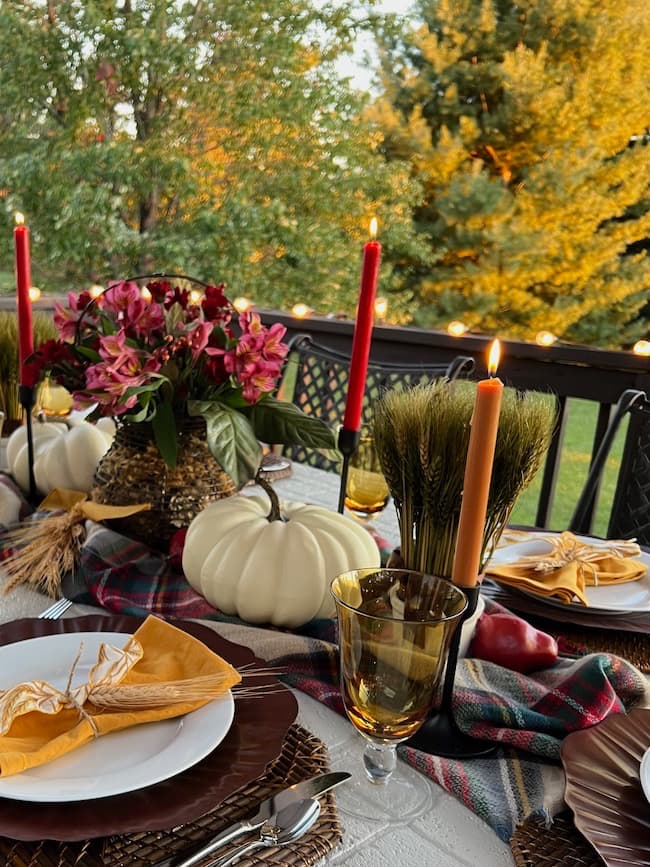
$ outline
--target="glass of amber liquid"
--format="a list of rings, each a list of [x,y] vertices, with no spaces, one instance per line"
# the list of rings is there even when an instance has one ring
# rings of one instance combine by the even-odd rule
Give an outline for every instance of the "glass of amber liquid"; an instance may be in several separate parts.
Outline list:
[[[415,733],[425,721],[435,703],[438,687],[446,662],[450,639],[467,604],[464,593],[449,581],[412,570],[367,568],[346,572],[335,578],[331,587],[338,615],[341,690],[346,713],[366,742],[363,754],[363,772],[357,780],[357,793],[347,784],[350,794],[341,806],[345,811],[368,818],[385,819],[393,815],[412,818],[425,810],[430,799],[430,788],[425,779],[413,773],[406,775],[397,768],[396,747]],[[365,790],[382,790],[382,794],[369,797]]]
[[[358,447],[350,459],[346,485],[345,506],[353,516],[363,521],[369,521],[386,507],[389,497],[389,490],[382,472],[372,436],[368,435],[362,435]]]

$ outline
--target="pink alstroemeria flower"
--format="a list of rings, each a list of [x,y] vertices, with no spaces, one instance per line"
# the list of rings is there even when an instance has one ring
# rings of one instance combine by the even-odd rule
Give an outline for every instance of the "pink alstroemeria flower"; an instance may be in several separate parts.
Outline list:
[[[224,368],[242,388],[242,395],[247,402],[254,403],[265,393],[272,391],[280,374],[282,362],[289,348],[279,340],[287,330],[277,322],[271,329],[266,329],[261,323],[259,315],[255,313],[245,313],[240,316],[239,321],[242,333],[236,346],[230,350],[206,349],[207,353],[213,355],[223,354]]]
[[[103,295],[104,306],[107,311],[114,314],[119,322],[124,323],[128,328],[140,314],[143,302],[139,288],[136,283],[128,281],[121,281],[112,285]]]
[[[190,347],[192,361],[197,362],[199,358],[207,348],[209,339],[214,327],[212,323],[203,321],[197,319],[189,326],[185,332]]]
[[[77,325],[85,309],[92,299],[88,291],[83,291],[78,296],[73,292],[68,293],[68,309],[64,308],[59,302],[55,302],[55,312],[53,316],[53,320],[61,339],[73,341],[77,335]],[[90,316],[90,313],[83,318],[86,319]]]

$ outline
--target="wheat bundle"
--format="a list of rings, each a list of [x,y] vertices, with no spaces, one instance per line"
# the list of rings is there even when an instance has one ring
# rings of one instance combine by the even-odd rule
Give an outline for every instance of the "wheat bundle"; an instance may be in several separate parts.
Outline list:
[[[381,466],[396,507],[400,529],[401,556],[406,567],[447,578],[451,576],[460,512],[465,466],[476,387],[473,383],[441,381],[411,389],[388,391],[375,406],[374,436]],[[550,442],[555,421],[555,404],[552,396],[534,392],[521,393],[506,387],[501,409],[484,535],[481,568],[485,565],[506,525],[519,494],[531,483],[539,469]]]

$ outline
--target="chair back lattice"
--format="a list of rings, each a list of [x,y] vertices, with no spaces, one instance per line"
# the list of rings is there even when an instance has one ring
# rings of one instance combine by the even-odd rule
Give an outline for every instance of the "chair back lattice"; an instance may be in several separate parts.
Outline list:
[[[323,420],[335,430],[342,422],[345,408],[350,361],[351,357],[315,343],[309,335],[297,335],[291,343],[288,367],[289,375],[293,377],[292,362],[295,367],[295,384],[291,401],[306,413]],[[397,387],[402,388],[430,382],[444,377],[450,380],[456,379],[461,373],[467,374],[473,369],[474,360],[467,356],[458,356],[449,363],[422,365],[401,365],[370,362],[368,366],[362,416],[362,425],[371,424],[374,404],[385,391]],[[282,453],[295,461],[335,472],[339,470],[339,460],[336,453],[312,449],[300,446],[284,446]]]
[[[639,544],[650,545],[650,403],[644,393],[643,397],[633,403],[629,410],[630,418],[612,508],[608,530],[608,538],[636,538]]]
[[[645,392],[628,388],[620,397],[593,461],[569,526],[572,531],[586,533],[590,531],[594,500],[597,494],[608,457],[618,430],[624,419],[630,416],[610,514],[607,532],[608,538],[636,538],[639,544],[650,546],[650,402]]]

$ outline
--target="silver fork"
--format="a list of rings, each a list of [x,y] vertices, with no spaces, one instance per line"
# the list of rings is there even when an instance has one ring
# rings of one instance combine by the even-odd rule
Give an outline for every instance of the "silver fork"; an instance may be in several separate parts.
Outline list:
[[[66,598],[61,598],[39,614],[37,619],[48,619],[55,620],[60,618],[68,609],[73,604],[72,601]]]

